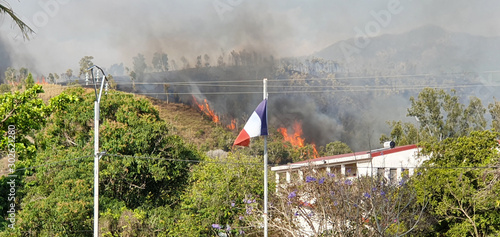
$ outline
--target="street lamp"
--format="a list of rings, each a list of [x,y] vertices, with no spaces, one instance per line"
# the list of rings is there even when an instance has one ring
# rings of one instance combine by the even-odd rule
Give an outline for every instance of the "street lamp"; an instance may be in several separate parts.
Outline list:
[[[94,65],[87,69],[86,79],[86,83],[88,86],[89,78],[89,74],[90,72],[90,77],[93,83],[96,97],[94,105],[94,163],[94,237],[98,237],[99,235],[98,221],[99,213],[99,164],[99,160],[103,153],[99,153],[99,124],[100,106],[100,102],[104,84],[106,84],[106,95],[108,88],[108,82],[104,72],[100,67]],[[102,79],[99,85],[99,75],[100,71],[102,74]]]

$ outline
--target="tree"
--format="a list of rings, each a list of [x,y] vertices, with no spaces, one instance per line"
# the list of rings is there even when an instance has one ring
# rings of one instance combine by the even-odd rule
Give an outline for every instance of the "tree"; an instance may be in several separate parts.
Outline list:
[[[150,222],[145,213],[157,213],[156,210],[178,209],[181,195],[189,183],[189,177],[193,162],[186,161],[199,160],[201,156],[193,147],[186,145],[180,137],[170,134],[168,124],[159,118],[159,113],[147,99],[137,99],[132,95],[111,91],[101,103],[101,119],[100,134],[101,150],[107,151],[108,156],[101,157],[100,166],[100,179],[101,233],[118,236],[134,235],[139,236],[150,236],[159,226],[159,217],[164,220],[165,216],[156,216],[156,220]],[[24,182],[27,189],[18,189],[21,194],[19,204],[23,208],[16,211],[16,234],[20,236],[22,231],[41,236],[53,236],[58,235],[85,236],[89,233],[81,231],[92,229],[92,187],[93,178],[92,173],[93,161],[90,149],[93,145],[93,104],[95,97],[93,92],[87,93],[81,88],[64,91],[64,93],[50,100],[52,115],[48,117],[46,125],[34,136],[36,156],[29,161],[35,168],[26,170]]]
[[[54,74],[50,73],[49,72],[48,78],[50,83],[54,84],[55,82],[55,78]]]
[[[405,123],[393,121],[389,123],[392,129],[390,137],[384,135],[380,138],[381,142],[389,140],[395,141],[397,145],[403,145],[425,140],[431,140],[440,141],[449,137],[458,137],[467,135],[474,131],[484,130],[486,126],[486,121],[484,117],[486,110],[479,99],[476,97],[471,97],[467,107],[459,102],[459,98],[454,90],[449,94],[442,90],[429,88],[425,88],[419,93],[418,98],[410,97],[411,106],[408,110],[407,117],[414,117],[420,128],[416,128],[413,124],[405,122]]]
[[[137,80],[138,79],[142,79],[146,70],[147,66],[144,55],[140,54],[139,54],[135,57],[133,57],[133,71],[135,72]]]
[[[495,99],[496,100],[492,103],[488,105],[488,107],[490,114],[492,118],[491,126],[496,132],[500,131],[500,102]]]
[[[17,72],[18,71],[11,67],[8,67],[4,73],[5,77],[5,80],[8,82],[13,83],[17,81],[17,75],[16,77]]]
[[[190,65],[187,59],[183,56],[181,57],[181,61],[183,64],[183,68],[181,69],[186,69],[190,68]]]
[[[56,73],[54,73],[54,77],[56,82],[60,79],[60,76]]]
[[[106,75],[106,77],[109,83],[110,89],[115,89],[117,88],[117,84],[114,79],[112,75],[111,74],[107,74],[109,75]]]
[[[487,168],[499,164],[498,143],[498,133],[487,131],[473,131],[470,135],[456,138],[449,138],[437,143],[425,143],[423,152],[431,157],[424,165],[421,170],[422,174],[415,182],[415,186],[421,197],[428,197],[430,201],[430,213],[437,219],[431,231],[441,233],[447,236],[497,236],[500,232],[499,196],[500,192],[500,173],[497,168]]]
[[[7,93],[0,95],[0,134],[6,135],[9,126],[14,126],[16,130],[16,139],[19,143],[17,152],[21,154],[24,149],[34,150],[34,147],[29,146],[33,144],[25,137],[31,135],[34,130],[41,129],[45,122],[45,117],[48,111],[42,99],[38,98],[38,94],[43,92],[42,86],[38,85],[33,85],[32,87],[28,88],[23,92]],[[7,136],[3,136],[1,145],[2,149],[7,147]]]
[[[164,72],[169,70],[168,57],[168,55],[164,53],[156,52],[153,57],[152,62],[153,67],[156,71],[160,72]]]
[[[194,236],[207,236],[217,234],[217,232],[225,232],[236,235],[242,230],[248,231],[238,227],[247,227],[244,217],[250,210],[245,207],[249,203],[261,203],[263,192],[263,181],[262,183],[263,171],[260,165],[260,159],[239,154],[219,152],[219,154],[205,159],[203,163],[194,167],[191,180],[192,184],[182,197],[181,213],[176,229],[176,233],[170,233],[173,235],[182,235],[186,233],[190,233]],[[272,182],[268,190],[274,190]],[[222,228],[213,228],[219,226]]]
[[[466,134],[470,134],[473,131],[484,131],[487,125],[486,119],[484,117],[485,112],[486,114],[486,110],[482,104],[481,100],[479,98],[475,97],[471,97],[470,100],[469,104],[467,108],[465,108],[463,116],[463,123],[462,127],[466,132]]]
[[[427,204],[416,204],[417,194],[410,184],[411,180],[408,176],[397,185],[390,185],[377,177],[364,176],[348,179],[337,173],[314,172],[312,166],[303,170],[305,180],[297,180],[291,183],[287,183],[279,186],[276,193],[271,193],[270,201],[269,230],[272,236],[403,236],[416,231]],[[256,209],[254,213],[245,216],[250,226],[257,227],[262,223],[262,213]],[[247,208],[252,207],[250,203]]]
[[[210,58],[207,53],[206,55],[205,53],[204,58],[204,62],[205,60],[204,66],[206,67],[210,67]]]
[[[22,67],[22,68],[19,69],[19,77],[17,81],[22,82],[25,80],[28,75],[29,72],[27,68]]]
[[[222,67],[225,66],[223,55],[220,55],[217,60],[217,63],[218,67]]]
[[[81,77],[81,75],[85,75],[85,74],[90,67],[94,65],[95,64],[91,61],[95,58],[92,56],[85,56],[79,61],[80,69],[78,77]]]
[[[30,34],[36,33],[32,29],[17,16],[13,10],[4,4],[0,4],[0,13],[9,15],[14,21],[17,25],[21,31],[24,39],[29,39]]]
[[[407,116],[417,118],[421,126],[426,132],[431,134],[439,140],[446,138],[449,132],[453,135],[454,131],[446,131],[446,124],[444,112],[445,102],[451,103],[452,102],[456,102],[458,99],[454,96],[447,95],[443,90],[438,90],[430,88],[424,88],[419,94],[417,100],[413,97],[410,98],[411,106],[408,110]],[[450,117],[446,116],[447,121],[449,119],[452,124],[457,120],[457,113],[452,113]],[[456,107],[456,103],[447,105],[445,106],[449,109],[462,109]],[[454,127],[458,130],[458,126]]]
[[[73,75],[73,70],[72,69],[68,69],[65,74],[67,78],[67,80],[71,80],[71,79]]]
[[[351,153],[353,152],[348,145],[340,141],[336,141],[334,142],[328,143],[326,146],[324,155],[326,156],[330,156],[342,154]]]
[[[200,54],[198,57],[197,55],[196,63],[195,67],[197,68],[201,68],[202,66],[202,57]]]
[[[33,77],[31,73],[29,73],[26,79],[26,87],[27,89],[32,88],[35,84],[34,78]]]
[[[382,143],[389,141],[394,141],[397,146],[415,144],[419,142],[419,139],[424,140],[429,137],[424,134],[419,134],[418,128],[413,124],[408,122],[396,121],[386,122],[390,125],[391,129],[390,137],[385,135],[386,134],[382,134],[380,141]]]

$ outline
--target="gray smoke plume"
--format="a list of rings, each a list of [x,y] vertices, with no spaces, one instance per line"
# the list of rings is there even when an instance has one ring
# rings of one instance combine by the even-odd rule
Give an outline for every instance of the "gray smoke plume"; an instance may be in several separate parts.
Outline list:
[[[329,1],[313,0],[305,2],[300,0],[254,1],[243,0],[143,1],[124,0],[120,1],[87,1],[35,0],[10,3],[14,9],[36,32],[32,40],[23,42],[11,38],[19,33],[5,19],[0,26],[0,77],[8,66],[29,68],[33,72],[44,74],[65,72],[68,68],[78,73],[80,59],[84,56],[94,56],[94,63],[105,68],[121,63],[132,70],[132,58],[139,53],[144,54],[149,66],[154,53],[161,52],[168,54],[172,71],[159,73],[149,68],[142,82],[167,83],[170,101],[193,103],[193,96],[200,101],[206,99],[225,121],[235,118],[242,124],[262,99],[262,78],[274,79],[268,84],[276,87],[270,89],[270,117],[272,126],[292,126],[295,120],[301,120],[306,141],[322,145],[335,140],[345,141],[355,150],[377,146],[379,134],[388,132],[384,121],[405,119],[408,97],[418,94],[419,85],[429,85],[444,78],[449,81],[458,81],[457,76],[411,77],[412,80],[387,78],[392,75],[428,73],[431,66],[434,74],[492,69],[484,66],[496,65],[498,47],[495,39],[500,33],[500,16],[493,9],[500,9],[500,1],[476,4],[466,0],[380,1],[359,2],[338,0]],[[320,72],[326,68],[315,62],[311,55],[329,59],[328,72],[335,78],[352,78],[367,76],[366,80],[344,80],[344,84],[328,85],[332,92],[283,94],[288,85],[275,79],[288,78],[296,72],[310,73],[306,85],[321,86],[312,82],[326,75]],[[419,38],[408,36],[400,41],[394,40],[397,35],[430,24],[435,25],[447,32],[464,32],[468,35],[427,33]],[[345,62],[342,50],[327,53],[329,45],[348,42],[356,49],[353,61]],[[153,93],[162,98],[166,88],[160,84],[136,84],[136,92]],[[194,68],[198,57],[207,54],[210,67],[183,69],[182,61]],[[132,91],[129,78],[115,77],[121,89]],[[280,65],[282,58],[294,58],[302,65]],[[363,34],[369,35],[369,43],[360,46]],[[230,83],[207,84],[202,81],[234,81]],[[403,86],[411,88],[405,91],[396,89]],[[395,11],[390,3],[399,3]],[[383,88],[378,91],[368,91],[374,88]],[[424,45],[424,39],[428,39],[430,44]]]
[[[10,56],[10,55],[6,49],[5,45],[1,38],[0,39],[0,82],[2,82],[3,84],[5,75],[4,73],[7,68],[11,65]]]

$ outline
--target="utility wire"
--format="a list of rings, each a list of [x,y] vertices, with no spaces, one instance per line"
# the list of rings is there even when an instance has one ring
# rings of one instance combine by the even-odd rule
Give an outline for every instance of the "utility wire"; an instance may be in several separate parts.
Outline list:
[[[262,165],[262,163],[241,162],[230,162],[218,161],[198,160],[186,160],[182,159],[166,158],[153,157],[139,156],[126,155],[112,154],[106,154],[103,156],[120,157],[130,158],[139,159],[162,160],[167,161],[177,161],[181,162],[200,163],[209,163],[222,164],[243,165]]]
[[[95,157],[92,155],[88,155],[86,156],[78,157],[76,158],[59,161],[58,161],[47,163],[43,165],[34,166],[17,169],[12,172],[8,171],[0,172],[0,174],[10,174],[19,171],[35,169],[41,167],[48,166],[52,165],[66,162],[70,161],[79,160],[91,157]]]
[[[230,162],[220,161],[198,160],[189,160],[169,158],[152,157],[144,156],[123,155],[117,154],[103,154],[102,157],[107,156],[112,157],[140,159],[158,160],[171,161],[186,162],[193,163],[212,163],[216,164],[237,165],[262,165],[262,163],[242,162]],[[400,167],[395,166],[393,167],[387,166],[379,167],[371,166],[368,168],[379,169],[377,168],[396,169],[496,169],[500,168],[500,166],[474,166],[470,167],[454,166],[447,167],[429,166],[412,166]],[[35,169],[41,167],[54,165],[71,161],[79,160],[87,158],[94,157],[94,155],[88,155],[70,159],[64,160],[47,163],[43,165],[34,166],[17,169],[14,172]],[[299,164],[282,165],[274,164],[268,164],[272,167],[287,166],[290,168],[309,167],[303,165],[304,163]],[[11,174],[12,172],[0,172],[0,174]]]
[[[318,90],[307,90],[307,86],[304,90],[286,90],[268,91],[269,94],[293,94],[316,93],[330,93],[341,92],[345,93],[352,92],[361,92],[384,91],[389,90],[396,91],[419,90],[424,88],[429,87],[440,89],[468,88],[477,87],[477,84],[473,84],[469,85],[464,85],[442,86],[435,86],[429,85],[421,86],[393,87],[368,88],[371,86],[367,86],[363,89],[340,89]],[[219,95],[248,94],[262,94],[262,91],[221,91],[217,92],[170,92],[167,94],[188,95]],[[146,95],[165,95],[165,92],[136,92],[133,94]],[[496,85],[488,85],[488,87],[500,87],[500,84]]]
[[[274,82],[301,81],[305,81],[332,80],[330,81],[339,80],[368,79],[405,79],[427,77],[441,77],[453,75],[483,74],[487,74],[500,73],[500,71],[485,71],[481,72],[460,72],[454,73],[432,74],[410,74],[388,75],[382,75],[360,76],[347,76],[330,78],[326,77],[310,78],[280,78],[270,79],[267,81]],[[251,79],[247,80],[215,80],[193,81],[179,81],[151,82],[143,82],[139,81],[135,82],[122,82],[118,84],[125,85],[134,84],[138,85],[143,84],[158,84],[181,85],[200,85],[207,84],[238,83],[246,83],[261,82],[261,79]]]

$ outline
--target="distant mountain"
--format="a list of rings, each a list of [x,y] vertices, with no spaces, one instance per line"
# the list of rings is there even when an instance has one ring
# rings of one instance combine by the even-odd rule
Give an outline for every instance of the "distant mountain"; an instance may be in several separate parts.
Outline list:
[[[365,38],[359,37],[335,43],[316,53],[311,56],[337,61],[348,72],[365,72],[369,74],[388,73],[431,73],[477,71],[495,70],[500,68],[500,37],[488,37],[478,36],[462,33],[449,32],[437,26],[427,25],[405,33],[392,35],[387,34],[371,38]]]

